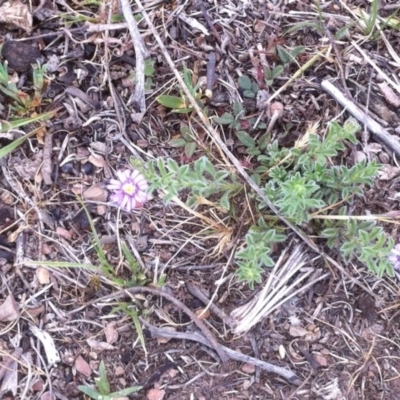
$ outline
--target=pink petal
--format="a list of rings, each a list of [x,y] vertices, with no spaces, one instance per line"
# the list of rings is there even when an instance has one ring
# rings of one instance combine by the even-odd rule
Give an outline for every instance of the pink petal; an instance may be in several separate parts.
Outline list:
[[[123,199],[119,205],[120,208],[125,210],[127,209],[127,205],[130,199],[131,198],[127,195],[124,195]]]
[[[138,202],[143,203],[147,201],[147,194],[143,192],[138,192],[135,197],[135,198]]]
[[[130,180],[131,172],[129,169],[127,169],[123,171],[124,179],[124,181]]]
[[[122,183],[120,181],[113,179],[112,178],[107,186],[108,191],[109,190],[120,190],[122,187]]]
[[[119,170],[116,172],[117,178],[118,176],[119,181],[124,182],[126,178],[125,177],[124,171],[123,170]]]
[[[135,170],[134,170],[131,172],[130,179],[132,179],[132,181],[136,181],[134,180],[137,179],[140,174],[139,171]]]
[[[140,189],[141,190],[143,191],[147,189],[148,188],[148,184],[144,179],[137,182],[136,183],[136,184]]]
[[[129,211],[136,208],[137,203],[135,199],[136,198],[131,198],[129,202],[128,203],[130,207],[130,210]]]
[[[118,191],[111,196],[110,200],[115,203],[116,203],[119,207],[124,198],[124,193],[122,191]]]

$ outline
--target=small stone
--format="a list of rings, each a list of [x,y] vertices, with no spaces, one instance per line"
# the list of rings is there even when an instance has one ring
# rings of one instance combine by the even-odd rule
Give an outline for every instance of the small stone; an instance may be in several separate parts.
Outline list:
[[[32,69],[32,64],[37,63],[37,60],[43,58],[38,48],[26,42],[6,41],[3,45],[1,54],[6,61],[8,62],[8,66],[17,72],[26,72]]]
[[[81,169],[83,173],[87,175],[91,175],[95,172],[95,168],[93,164],[90,162],[86,162],[86,163],[82,165]]]

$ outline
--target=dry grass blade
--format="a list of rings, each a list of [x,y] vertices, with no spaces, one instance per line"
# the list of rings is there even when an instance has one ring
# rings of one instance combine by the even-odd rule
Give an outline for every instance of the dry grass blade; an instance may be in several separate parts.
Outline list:
[[[309,268],[301,269],[307,264],[307,256],[301,246],[297,246],[286,262],[282,265],[284,259],[286,255],[286,251],[282,253],[274,268],[273,268],[265,285],[260,294],[254,299],[248,303],[234,310],[230,315],[238,322],[235,331],[238,334],[246,332],[277,308],[303,290],[320,280],[325,278],[330,274],[325,274],[310,282],[303,286],[302,282],[313,273],[313,269]],[[300,277],[295,278],[293,276],[300,272]],[[293,277],[294,281],[290,281]],[[300,286],[298,290],[295,289]]]

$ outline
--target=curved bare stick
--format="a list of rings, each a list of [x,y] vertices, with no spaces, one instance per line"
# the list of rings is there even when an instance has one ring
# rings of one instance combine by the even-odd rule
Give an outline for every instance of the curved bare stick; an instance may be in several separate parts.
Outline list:
[[[128,293],[134,294],[135,293],[141,293],[145,292],[160,296],[165,298],[179,308],[188,315],[197,326],[200,330],[221,359],[224,364],[228,361],[228,357],[222,349],[222,346],[216,341],[214,337],[200,319],[186,306],[181,302],[171,295],[159,289],[147,287],[138,286],[121,290],[106,296],[104,296],[86,303],[80,308],[72,311],[68,313],[68,315],[76,312],[80,309],[85,307],[90,306],[96,303],[101,302],[108,300],[115,300],[120,298],[124,296]]]
[[[297,386],[301,384],[300,380],[292,371],[285,368],[276,366],[274,365],[236,351],[224,346],[219,347],[232,359],[257,366],[268,372],[271,372],[281,376],[291,384]],[[197,332],[188,333],[180,332],[173,332],[160,328],[154,327],[142,318],[140,318],[142,323],[147,326],[151,333],[156,337],[180,339],[195,341],[203,344],[209,347],[214,347],[207,339]]]

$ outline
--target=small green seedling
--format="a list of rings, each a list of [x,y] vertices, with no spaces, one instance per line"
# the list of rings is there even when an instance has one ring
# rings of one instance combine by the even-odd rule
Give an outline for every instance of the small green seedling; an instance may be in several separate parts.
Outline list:
[[[281,75],[284,69],[285,68],[281,65],[278,65],[273,68],[274,69],[267,68],[269,67],[264,68],[264,75],[265,81],[268,86],[271,86],[273,83],[274,79]]]
[[[187,124],[182,124],[180,129],[181,135],[182,136],[178,138],[174,138],[169,141],[169,145],[173,147],[180,148],[184,148],[184,150],[186,157],[191,158],[195,152],[197,148],[197,144],[190,130],[189,126],[185,125]]]
[[[239,77],[239,85],[243,90],[243,95],[248,98],[255,98],[259,89],[258,84],[253,81],[246,75],[243,75]]]
[[[156,98],[157,102],[167,108],[171,108],[172,112],[179,113],[188,114],[192,112],[193,108],[189,106],[190,102],[181,90],[181,96],[167,95],[161,95]],[[196,100],[199,106],[203,109],[204,105],[202,101],[201,102],[202,93],[199,82],[195,85],[193,85],[192,78],[192,74],[190,70],[184,66],[183,69],[183,78],[184,82],[190,93]]]
[[[303,52],[305,48],[304,46],[297,46],[293,49],[292,50],[288,50],[283,47],[279,45],[277,47],[277,51],[279,59],[281,60],[284,65],[287,65],[291,63],[295,60],[297,56]]]
[[[7,67],[7,63],[0,63],[0,90],[7,96],[14,100],[12,107],[12,109],[21,115],[34,111],[42,104],[42,97],[47,88],[49,81],[45,78],[46,66],[38,64],[33,66],[33,78],[34,94],[32,96],[18,89],[15,83],[11,79],[8,74]]]
[[[78,386],[79,390],[93,399],[98,400],[111,400],[115,399],[119,397],[128,396],[129,394],[137,392],[143,388],[140,386],[135,386],[111,393],[110,390],[110,385],[108,380],[105,366],[102,360],[99,367],[99,377],[95,378],[95,382],[97,389],[97,391],[91,387],[82,385]]]
[[[146,78],[145,83],[145,89],[146,91],[150,91],[153,85],[153,79],[155,71],[154,64],[154,60],[150,59],[146,59],[144,63],[145,68],[144,69],[144,74]],[[130,78],[133,83],[134,83],[136,78],[136,73],[133,69],[130,73]]]

